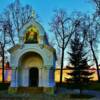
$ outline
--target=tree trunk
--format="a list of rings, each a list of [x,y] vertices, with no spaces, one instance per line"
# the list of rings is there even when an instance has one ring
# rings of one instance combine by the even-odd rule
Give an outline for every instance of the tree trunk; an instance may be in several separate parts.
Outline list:
[[[60,85],[62,85],[62,80],[63,74],[63,70],[64,58],[64,48],[62,48],[62,55],[61,60],[61,64],[60,77]]]
[[[4,84],[4,48],[2,48],[2,81]]]
[[[94,50],[92,46],[92,43],[90,43],[91,50],[93,55],[93,59],[94,58],[97,70],[98,81],[100,82],[100,78],[99,71],[99,67],[98,63]]]

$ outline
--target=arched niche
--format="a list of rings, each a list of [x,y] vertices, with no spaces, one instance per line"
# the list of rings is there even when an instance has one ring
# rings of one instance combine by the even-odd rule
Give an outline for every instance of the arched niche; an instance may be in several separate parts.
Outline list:
[[[22,45],[22,44],[28,44],[29,43],[29,44],[34,44],[34,43],[37,43],[37,44],[47,44],[48,45],[48,39],[45,31],[44,28],[42,27],[42,25],[35,20],[34,19],[31,19],[29,22],[30,22],[25,24],[25,26],[22,28],[19,33],[21,33],[19,34],[19,42]],[[37,38],[35,38],[36,40],[33,39],[30,41],[30,40],[28,40],[28,33],[30,33],[30,32],[28,32],[30,30],[30,28],[34,28],[33,30],[35,31],[31,31],[34,32],[32,34],[35,34],[35,36],[33,35],[33,37],[37,37]],[[27,33],[27,34],[26,33]],[[26,38],[27,38],[27,39]],[[27,40],[27,41],[26,41]]]
[[[26,68],[30,68],[35,67],[39,68],[39,67],[43,66],[43,61],[42,57],[38,54],[34,52],[28,52],[24,54],[23,54],[20,59],[19,62],[19,67],[20,65],[22,69],[23,67]]]

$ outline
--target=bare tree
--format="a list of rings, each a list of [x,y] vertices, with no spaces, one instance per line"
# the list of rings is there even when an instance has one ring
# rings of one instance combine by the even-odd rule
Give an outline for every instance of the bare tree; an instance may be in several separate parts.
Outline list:
[[[57,43],[58,46],[61,50],[61,64],[60,79],[60,85],[62,82],[62,78],[63,72],[62,74],[63,70],[64,62],[65,50],[72,36],[75,31],[76,27],[78,27],[78,26],[80,22],[81,21],[74,19],[76,20],[72,20],[71,17],[69,17],[65,11],[61,9],[59,10],[55,10],[54,15],[54,17],[51,23],[50,22],[51,30],[55,35],[55,36]]]
[[[6,47],[5,49],[6,45],[7,44],[11,42],[8,38],[9,36],[8,37],[9,28],[8,24],[9,26],[8,22],[4,22],[6,21],[0,23],[0,26],[1,24],[0,31],[1,35],[2,33],[2,38],[3,38],[0,42],[0,55],[2,58],[2,82],[4,82],[4,71],[5,57],[5,53]]]
[[[4,71],[5,55],[5,50],[7,49],[7,45],[10,46],[13,44],[14,46],[16,43],[16,38],[19,39],[19,34],[21,33],[19,33],[22,28],[33,18],[35,18],[35,15],[31,15],[35,13],[34,12],[31,6],[29,5],[25,5],[24,7],[20,4],[19,0],[15,0],[15,2],[8,5],[2,14],[0,14],[0,34],[3,38],[0,39],[1,52],[0,52],[2,59],[2,70],[3,68],[2,75],[2,80],[4,83]]]
[[[96,48],[97,44],[99,47],[100,43],[99,45],[100,41],[99,42],[100,29],[100,0],[91,0],[95,5],[96,9],[95,13],[91,15],[86,15],[84,16],[84,20],[81,21],[83,21],[83,25],[82,29],[84,32],[85,38],[86,36],[86,40],[88,43],[88,45],[92,53],[93,59],[96,65],[97,71],[98,80],[100,83],[100,79],[99,66],[97,55],[97,50],[96,52],[97,46]]]
[[[2,15],[3,17],[3,21],[8,21],[9,25],[9,33],[10,37],[12,40],[13,44],[16,44],[17,40],[16,42],[16,38],[18,41],[19,37],[20,31],[32,18],[36,18],[35,14],[31,6],[29,5],[22,6],[19,1],[20,0],[15,0],[15,2],[8,5],[6,9]]]
[[[96,43],[98,43],[98,41],[100,33],[99,28],[100,30],[100,23],[98,23],[99,22],[95,19],[92,19],[92,22],[89,22],[88,27],[87,33],[88,37],[87,35],[87,40],[90,46],[93,56],[96,66],[97,69],[98,81],[100,81],[100,76],[99,69],[99,65],[98,60],[96,55],[97,53],[95,50],[96,47],[95,46]],[[99,26],[97,25],[99,24]]]
[[[92,0],[94,3],[96,7],[96,12],[100,17],[100,0]]]
[[[92,17],[92,14],[91,16],[89,15],[85,15],[87,14],[83,15],[83,19],[81,21],[80,25],[83,36],[84,38],[85,36],[85,42],[90,50],[88,50],[92,52],[93,61],[95,62],[97,70],[98,81],[100,81],[99,66],[97,56],[96,57],[97,52],[96,49],[98,48],[95,46],[99,45],[99,37],[100,33],[99,28],[100,30],[100,24],[99,20],[100,20],[95,13]]]

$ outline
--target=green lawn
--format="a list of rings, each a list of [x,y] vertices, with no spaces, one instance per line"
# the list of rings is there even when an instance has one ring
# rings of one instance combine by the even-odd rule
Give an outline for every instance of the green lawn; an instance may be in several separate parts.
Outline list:
[[[82,87],[84,91],[85,90],[91,90],[100,91],[100,82],[94,82],[90,83],[91,84],[84,86],[86,87]],[[70,85],[66,83],[63,83],[62,86],[63,88],[72,89],[76,89],[76,86],[79,84],[74,85]],[[56,86],[57,86],[57,88],[60,86],[58,82]]]
[[[7,90],[9,86],[9,84],[7,83],[2,84],[4,83],[0,83],[0,91],[1,89],[0,94],[0,100],[73,100],[74,97],[76,100],[83,98],[81,99],[88,100],[90,98],[94,97],[90,95],[83,95],[75,94],[71,94],[67,93],[69,94],[65,94],[51,95],[42,93],[40,94],[25,94],[27,93],[21,94],[9,94]],[[95,82],[91,84],[86,87],[84,87],[84,89],[95,90],[100,90],[100,83]],[[63,84],[62,87],[66,88],[66,87],[70,89],[71,88],[73,88],[71,87],[67,84]],[[59,84],[57,84],[57,87],[59,87]],[[76,86],[72,86],[74,87]]]
[[[70,98],[77,99],[89,99],[94,97],[95,96],[83,94],[79,95],[81,94],[72,94],[71,93]]]
[[[92,90],[100,91],[100,83],[97,82],[92,84],[88,86],[87,85],[87,89]]]
[[[7,90],[9,87],[10,83],[0,83],[0,91],[3,90]]]
[[[3,91],[2,94],[0,91],[1,96],[0,94],[0,100],[78,100],[82,99],[87,100],[93,97],[93,96],[87,95],[83,95],[79,96],[81,95],[70,94],[66,94],[52,95],[42,93],[40,94],[24,94],[26,93],[22,94],[8,94],[7,91]]]

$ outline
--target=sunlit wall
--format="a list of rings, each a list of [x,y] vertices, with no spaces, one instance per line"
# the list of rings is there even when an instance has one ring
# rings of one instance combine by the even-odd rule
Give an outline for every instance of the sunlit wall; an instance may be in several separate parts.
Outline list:
[[[69,78],[70,77],[67,73],[71,72],[71,70],[64,69],[63,72],[63,76],[62,81],[65,82],[66,82],[66,78]],[[60,69],[56,69],[55,74],[55,81],[58,82],[60,81]],[[96,70],[90,70],[94,72],[92,76],[94,78],[91,80],[95,80],[94,81],[98,79],[97,76],[97,74]]]
[[[5,77],[5,82],[7,82],[11,81],[11,75],[12,71],[10,70],[5,70],[4,79]],[[55,82],[59,82],[60,80],[60,69],[56,69],[55,72]],[[66,74],[68,73],[72,70],[68,70],[64,69],[63,72],[63,79],[62,77],[63,82],[67,82],[65,81],[67,77],[68,78],[71,77]],[[95,69],[93,76],[93,80],[97,80],[98,78],[97,77],[97,73]],[[2,69],[0,69],[0,82],[2,82]]]
[[[12,72],[11,69],[7,69],[9,70],[4,70],[4,78],[5,82],[10,82],[11,80],[11,76]],[[2,82],[2,69],[0,69],[0,82]]]

